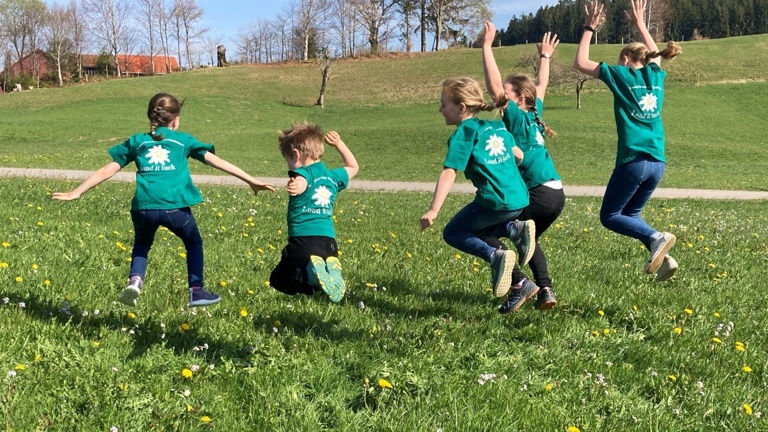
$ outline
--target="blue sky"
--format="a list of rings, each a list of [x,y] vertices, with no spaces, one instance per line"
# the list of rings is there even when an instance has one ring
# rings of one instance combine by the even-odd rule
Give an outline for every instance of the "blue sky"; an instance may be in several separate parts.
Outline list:
[[[204,25],[210,29],[212,37],[223,36],[223,43],[228,44],[231,38],[235,38],[239,28],[266,19],[272,19],[283,13],[288,7],[290,0],[197,0],[198,5],[205,10]],[[492,8],[494,15],[493,22],[499,29],[505,29],[513,15],[520,15],[524,13],[535,13],[541,6],[557,4],[557,0],[492,0]]]

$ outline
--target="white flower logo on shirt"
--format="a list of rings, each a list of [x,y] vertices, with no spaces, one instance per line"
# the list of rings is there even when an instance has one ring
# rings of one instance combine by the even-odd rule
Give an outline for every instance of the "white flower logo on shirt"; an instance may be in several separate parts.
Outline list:
[[[145,157],[147,157],[150,164],[158,164],[165,165],[165,163],[170,161],[168,156],[170,152],[159,145],[157,145],[151,148],[150,148]]]
[[[486,141],[486,145],[485,150],[488,151],[490,156],[494,156],[503,155],[506,151],[503,138],[499,136],[494,134]]]
[[[643,111],[655,111],[657,108],[657,97],[652,93],[648,93],[639,102],[640,106]]]
[[[327,207],[330,205],[330,201],[332,194],[330,190],[324,186],[321,186],[316,189],[314,194],[312,198],[317,206]]]
[[[544,138],[539,130],[537,128],[536,133],[536,138],[535,138],[539,146],[544,146],[545,142]]]

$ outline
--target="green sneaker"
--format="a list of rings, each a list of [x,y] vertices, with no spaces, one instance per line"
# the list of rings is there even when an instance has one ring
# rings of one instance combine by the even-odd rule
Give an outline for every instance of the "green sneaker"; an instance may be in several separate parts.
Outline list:
[[[337,258],[333,257],[329,258],[333,265],[329,265],[322,257],[318,256],[312,255],[307,266],[308,283],[323,290],[329,297],[332,302],[337,303],[343,298],[344,288],[343,279],[339,284],[329,271],[329,267],[333,267],[333,273],[340,277],[341,265]]]
[[[508,293],[512,282],[512,274],[515,264],[516,257],[514,252],[510,250],[496,250],[494,261],[491,265],[491,279],[493,294],[496,297],[503,297]]]
[[[345,283],[341,272],[342,268],[340,261],[337,257],[330,257],[326,260],[328,272],[333,282],[333,289],[326,291],[328,294],[332,302],[340,302],[346,291]]]

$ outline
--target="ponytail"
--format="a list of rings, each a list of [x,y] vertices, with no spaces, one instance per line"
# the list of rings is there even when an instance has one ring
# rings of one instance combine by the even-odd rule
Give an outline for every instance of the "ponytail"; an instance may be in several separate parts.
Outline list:
[[[672,41],[669,41],[666,48],[660,52],[653,51],[648,53],[645,57],[644,62],[646,64],[652,59],[657,57],[661,57],[666,60],[671,60],[682,52],[680,45],[676,42]]]

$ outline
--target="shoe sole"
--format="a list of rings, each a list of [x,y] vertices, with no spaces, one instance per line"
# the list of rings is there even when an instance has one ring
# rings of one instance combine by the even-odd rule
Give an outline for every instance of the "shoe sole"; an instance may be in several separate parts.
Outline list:
[[[520,259],[519,265],[524,266],[528,264],[533,255],[535,251],[536,246],[535,241],[535,222],[532,220],[525,221],[524,236],[525,236],[524,240],[527,247],[525,256],[521,256]]]
[[[311,272],[310,276],[314,276],[320,289],[327,295],[332,302],[336,303],[340,302],[343,296],[344,287],[343,278],[339,284],[331,275],[328,270],[329,262],[319,256],[312,255],[310,258],[310,265],[307,269]],[[333,262],[334,271],[340,275],[341,265],[337,258],[331,256],[328,261]]]
[[[557,305],[557,301],[555,300],[551,300],[546,302],[538,304],[538,302],[535,306],[535,309],[540,311],[544,311],[549,310],[553,308]]]
[[[534,285],[535,289],[533,289],[531,293],[528,295],[523,297],[521,301],[513,308],[508,309],[504,311],[500,311],[500,313],[504,315],[516,312],[524,305],[526,301],[531,299],[532,298],[537,295],[540,289],[538,286]]]
[[[121,294],[119,298],[119,302],[127,306],[136,306],[136,300],[140,294],[140,290],[136,288],[132,287],[126,287]]]
[[[331,287],[325,291],[332,302],[337,303],[342,300],[346,291],[345,283],[341,272],[342,270],[342,266],[338,258],[334,257],[330,257],[326,260],[328,273],[332,281]]]
[[[651,259],[649,263],[646,265],[645,272],[648,274],[653,274],[657,272],[662,263],[664,258],[669,250],[673,247],[676,241],[676,237],[670,233],[670,236],[666,242],[662,246]]]
[[[668,280],[672,278],[676,272],[679,266],[675,260],[673,265],[670,265],[663,269],[663,263],[657,272],[655,280],[657,282],[663,282]]]
[[[188,303],[188,307],[194,307],[205,306],[217,303],[221,301],[221,300],[220,296],[219,298],[212,300],[200,300]]]
[[[500,259],[499,270],[500,274],[496,283],[493,287],[493,293],[495,297],[505,297],[511,288],[512,280],[512,272],[514,268],[516,255],[512,250],[505,250]]]

